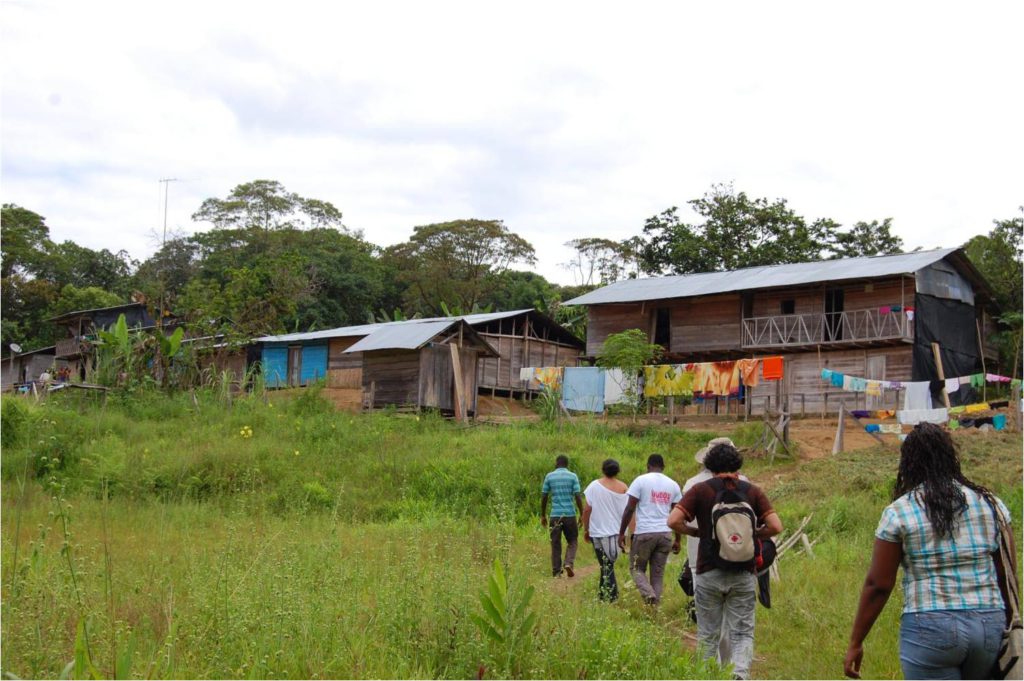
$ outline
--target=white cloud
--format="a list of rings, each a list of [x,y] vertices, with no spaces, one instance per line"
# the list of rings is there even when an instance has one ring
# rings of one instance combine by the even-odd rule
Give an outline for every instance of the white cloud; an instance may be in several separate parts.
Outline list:
[[[204,197],[225,195],[235,184],[257,178],[278,179],[293,191],[331,201],[376,244],[406,239],[414,225],[463,217],[500,218],[538,247],[540,273],[566,283],[564,240],[585,235],[623,238],[638,233],[646,217],[699,196],[714,182],[730,181],[752,196],[786,197],[794,209],[809,217],[831,217],[842,222],[890,217],[909,247],[959,244],[1024,203],[1022,100],[1016,30],[1024,16],[1020,3],[956,5],[913,3],[730,3],[723,5],[646,4],[628,11],[613,4],[355,3],[226,4],[206,2],[155,6],[142,3],[10,3],[3,6],[2,198],[45,214],[54,237],[148,256],[162,222],[159,177],[182,178],[171,187],[169,224],[185,231],[207,228],[188,219]]]

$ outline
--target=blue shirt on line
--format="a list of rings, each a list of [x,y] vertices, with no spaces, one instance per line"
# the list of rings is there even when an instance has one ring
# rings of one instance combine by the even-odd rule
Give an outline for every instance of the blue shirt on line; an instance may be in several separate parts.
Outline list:
[[[557,468],[545,476],[542,487],[542,493],[548,494],[551,501],[550,517],[575,517],[576,511],[574,504],[574,499],[581,491],[579,480],[576,474],[565,468]]]

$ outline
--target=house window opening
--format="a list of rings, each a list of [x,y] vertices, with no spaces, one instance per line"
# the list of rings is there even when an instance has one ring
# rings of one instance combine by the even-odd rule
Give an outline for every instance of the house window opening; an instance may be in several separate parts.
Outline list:
[[[795,299],[788,299],[780,301],[780,314],[785,315],[790,315],[795,314]]]
[[[657,308],[655,314],[655,329],[653,342],[668,350],[670,346],[671,331],[670,312],[670,308]]]

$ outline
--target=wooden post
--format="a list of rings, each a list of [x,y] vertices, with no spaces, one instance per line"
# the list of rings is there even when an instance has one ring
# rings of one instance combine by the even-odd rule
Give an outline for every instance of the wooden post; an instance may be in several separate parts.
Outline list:
[[[1020,432],[1021,428],[1021,421],[1022,415],[1020,409],[1021,385],[1016,385],[1011,390],[1011,395],[1008,413],[1010,418],[1008,418],[1010,429],[1014,432]]]
[[[842,452],[844,447],[845,421],[845,402],[841,402],[838,414],[838,422],[837,429],[832,450],[832,455],[837,454]]]
[[[669,420],[669,425],[674,425],[676,421],[675,414],[675,401],[674,396],[671,395],[666,397],[667,408]]]
[[[368,406],[367,404],[368,411],[372,412],[375,406],[375,392],[376,382],[371,380],[370,386]]]
[[[784,444],[788,445],[790,441],[790,423],[791,419],[790,414],[791,413],[790,406],[790,400],[787,394],[782,410],[785,421],[782,431]]]
[[[805,399],[806,395],[805,393],[801,393],[800,398],[801,396],[801,417],[805,417]]]
[[[464,398],[464,390],[459,348],[457,344],[449,344],[454,375],[454,398],[455,416],[458,421],[466,421],[466,414]]]
[[[987,375],[987,371],[985,361],[985,356],[980,328],[980,324],[976,318],[976,328],[979,352],[981,358],[982,368],[982,373]],[[987,379],[983,384],[983,392],[982,401],[987,403]]]
[[[940,345],[936,342],[932,342],[931,345],[934,359],[938,375],[938,379],[944,381],[945,379],[943,366],[940,351]],[[944,403],[946,408],[949,409],[951,405],[948,394],[943,384],[942,392]]]

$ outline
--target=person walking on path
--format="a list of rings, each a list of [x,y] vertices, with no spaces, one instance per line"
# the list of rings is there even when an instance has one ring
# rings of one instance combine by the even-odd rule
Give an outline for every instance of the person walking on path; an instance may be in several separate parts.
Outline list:
[[[748,678],[753,655],[756,594],[757,540],[770,538],[782,531],[782,524],[763,491],[755,485],[740,480],[738,473],[744,460],[734,446],[723,443],[714,446],[705,456],[704,463],[712,477],[693,486],[673,511],[667,524],[676,531],[699,537],[695,584],[699,652],[705,659],[717,657],[723,628],[729,634],[730,659],[721,660],[722,664],[733,663],[734,678]],[[694,520],[698,523],[696,529],[687,524]]]
[[[670,553],[680,552],[680,536],[678,532],[674,536],[666,522],[672,508],[682,497],[679,485],[663,473],[665,466],[663,456],[653,453],[647,460],[647,472],[634,480],[627,490],[628,500],[620,522],[618,542],[620,550],[625,550],[626,532],[635,516],[635,526],[629,550],[631,576],[645,602],[652,606],[658,606],[662,595],[664,571]]]
[[[899,654],[904,677],[916,679],[987,679],[996,659],[1006,622],[1002,590],[1003,572],[999,546],[998,513],[1008,524],[1010,515],[1004,503],[983,487],[963,477],[957,451],[949,434],[936,424],[921,423],[903,441],[892,503],[883,510],[876,532],[872,560],[861,594],[844,663],[845,675],[859,679],[864,655],[863,643],[894,588],[899,565],[903,567],[904,606],[900,623]],[[1011,564],[1016,571],[1016,547],[1012,547]]]
[[[606,459],[602,465],[603,478],[594,479],[583,492],[586,502],[582,517],[585,542],[592,543],[600,566],[599,599],[611,602],[617,600],[618,590],[614,567],[619,555],[618,536],[618,527],[627,503],[627,485],[616,478],[620,471],[620,464],[615,459]]]
[[[735,446],[731,439],[727,437],[719,437],[711,440],[702,448],[695,453],[694,460],[703,467],[700,472],[685,481],[681,491],[684,496],[696,485],[711,479],[715,475],[704,466],[706,456],[711,449],[720,444],[725,444],[731,447]],[[694,589],[700,577],[695,573],[698,563],[698,557],[699,537],[687,535],[686,540],[687,562],[693,575]],[[723,627],[720,638],[718,653],[719,664],[724,664],[731,658],[729,636],[726,619],[723,617]],[[693,529],[698,528],[695,519],[686,524]],[[745,475],[738,475],[741,481],[749,481]]]
[[[546,475],[542,485],[541,508],[541,524],[549,530],[551,545],[552,576],[558,577],[564,570],[568,577],[574,577],[574,560],[577,549],[578,537],[577,508],[582,515],[583,507],[579,480],[576,474],[568,470],[568,458],[560,454],[556,459],[556,469]],[[563,534],[567,544],[563,562],[561,544]],[[551,500],[551,514],[549,519],[547,512],[549,496]]]

